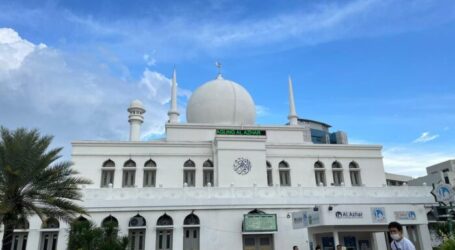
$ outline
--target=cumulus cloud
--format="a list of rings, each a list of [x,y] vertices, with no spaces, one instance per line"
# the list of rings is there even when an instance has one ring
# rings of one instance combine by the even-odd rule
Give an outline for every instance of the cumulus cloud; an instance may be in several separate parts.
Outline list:
[[[439,137],[439,135],[437,134],[432,134],[429,132],[423,132],[420,136],[413,141],[415,143],[423,143],[431,141]]]
[[[386,171],[394,173],[407,175],[411,176],[416,177],[422,176],[426,174],[426,167],[433,165],[440,162],[455,158],[455,149],[450,150],[450,149],[434,151],[435,150],[424,150],[416,149],[408,147],[390,147],[383,150],[384,161],[384,166]]]
[[[127,108],[132,99],[139,99],[144,103],[146,110],[143,132],[144,137],[164,133],[164,124],[167,119],[167,103],[170,98],[170,79],[163,74],[146,68],[141,78],[136,80],[124,80],[112,75],[108,65],[88,57],[69,54],[43,45],[37,45],[20,37],[16,31],[6,28],[1,28],[0,36],[0,125],[12,128],[26,126],[40,129],[43,133],[55,135],[57,144],[69,149],[69,141],[84,139],[127,139],[128,133]],[[190,92],[182,89],[182,96],[188,96]]]

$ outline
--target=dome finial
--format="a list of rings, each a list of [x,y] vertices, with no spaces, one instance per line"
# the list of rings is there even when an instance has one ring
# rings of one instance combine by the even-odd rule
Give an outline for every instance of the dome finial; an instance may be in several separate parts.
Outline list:
[[[218,72],[217,79],[223,79],[222,77],[221,70],[222,64],[218,61],[216,61],[215,64],[218,69]]]

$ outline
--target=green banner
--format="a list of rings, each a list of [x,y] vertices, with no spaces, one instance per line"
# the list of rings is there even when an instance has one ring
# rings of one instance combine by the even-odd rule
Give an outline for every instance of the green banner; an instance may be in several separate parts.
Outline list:
[[[256,232],[273,231],[277,231],[277,219],[276,214],[246,214],[245,216],[244,214],[243,231],[246,232]]]
[[[231,135],[250,136],[266,136],[266,130],[251,130],[233,129],[216,129],[216,134],[219,135]]]

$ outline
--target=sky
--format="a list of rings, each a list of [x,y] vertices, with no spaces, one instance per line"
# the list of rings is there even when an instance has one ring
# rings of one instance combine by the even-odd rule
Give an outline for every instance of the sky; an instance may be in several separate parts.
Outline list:
[[[287,81],[289,74],[293,80],[298,116],[331,124],[333,131],[341,130],[347,132],[351,144],[383,144],[384,168],[389,172],[414,176],[424,175],[427,166],[455,157],[455,1],[450,0],[276,1],[234,1],[230,0],[182,1],[118,0],[14,1],[0,0],[0,125],[10,129],[22,127],[39,129],[42,133],[54,135],[54,147],[64,147],[63,157],[70,160],[71,140],[127,140],[129,132],[127,107],[132,100],[141,99],[147,110],[143,127],[143,141],[163,137],[170,97],[170,79],[174,66],[177,70],[179,110],[184,123],[186,103],[192,92],[217,74],[216,61],[222,62],[223,77],[241,83],[250,93],[255,101],[258,124],[286,124],[289,111]]]

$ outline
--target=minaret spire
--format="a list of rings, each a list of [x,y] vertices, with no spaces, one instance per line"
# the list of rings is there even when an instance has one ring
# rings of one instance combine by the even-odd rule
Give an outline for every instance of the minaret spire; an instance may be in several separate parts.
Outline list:
[[[176,70],[174,66],[172,81],[171,90],[171,105],[170,109],[168,113],[169,119],[169,123],[178,123],[179,121],[179,113],[177,107],[177,89]]]
[[[289,86],[289,99],[290,111],[288,116],[289,124],[290,126],[294,126],[298,125],[298,117],[296,111],[294,98],[293,87],[291,76],[289,76],[288,84]]]

